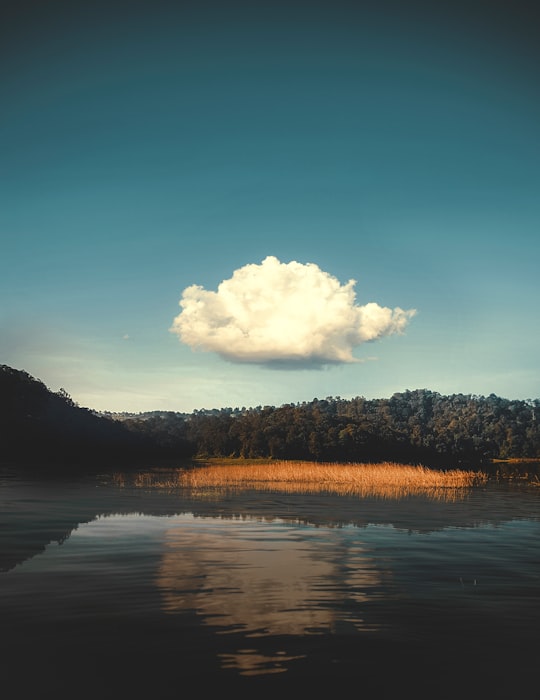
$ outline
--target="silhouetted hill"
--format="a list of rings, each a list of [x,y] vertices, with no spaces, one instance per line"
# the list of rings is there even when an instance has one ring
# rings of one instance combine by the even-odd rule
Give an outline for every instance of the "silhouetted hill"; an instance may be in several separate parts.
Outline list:
[[[4,462],[31,465],[71,465],[90,464],[98,458],[114,465],[166,456],[158,447],[151,436],[132,431],[121,423],[99,415],[88,409],[77,406],[65,391],[52,392],[39,380],[34,378],[24,371],[14,369],[5,365],[0,365],[0,404],[1,446],[0,460]]]

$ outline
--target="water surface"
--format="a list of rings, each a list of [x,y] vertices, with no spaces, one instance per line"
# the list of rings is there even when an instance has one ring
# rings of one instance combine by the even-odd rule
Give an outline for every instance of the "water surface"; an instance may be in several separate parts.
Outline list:
[[[346,690],[353,680],[367,697],[393,697],[409,688],[419,698],[537,698],[536,669],[540,623],[540,490],[532,486],[490,484],[445,501],[419,495],[402,499],[342,497],[330,494],[300,494],[139,489],[105,476],[38,479],[6,473],[0,481],[0,610],[4,683],[16,687],[19,697],[36,696],[46,688],[60,697],[178,697],[193,681],[201,686],[292,689],[314,692],[324,687]]]

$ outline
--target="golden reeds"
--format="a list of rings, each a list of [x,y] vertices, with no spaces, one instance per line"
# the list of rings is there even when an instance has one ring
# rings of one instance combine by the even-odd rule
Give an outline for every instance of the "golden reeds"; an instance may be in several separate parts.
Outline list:
[[[318,463],[302,461],[277,461],[275,462],[223,464],[218,463],[195,468],[173,470],[166,473],[152,472],[140,473],[135,476],[133,486],[145,488],[188,489],[194,493],[211,490],[239,492],[245,490],[275,491],[291,493],[330,493],[353,496],[372,496],[386,498],[399,498],[421,494],[437,499],[452,500],[468,488],[485,483],[488,477],[481,472],[454,469],[445,471],[430,469],[422,466],[408,465],[387,462],[376,464],[367,463],[361,464]]]

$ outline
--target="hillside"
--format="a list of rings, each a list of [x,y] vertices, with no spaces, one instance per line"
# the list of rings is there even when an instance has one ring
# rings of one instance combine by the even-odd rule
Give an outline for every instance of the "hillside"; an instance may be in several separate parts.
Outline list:
[[[202,457],[228,457],[370,462],[388,460],[437,466],[486,463],[496,459],[526,458],[540,461],[540,400],[510,400],[491,395],[487,397],[461,394],[446,396],[424,389],[394,394],[391,398],[369,400],[362,397],[347,399],[329,397],[299,404],[286,404],[280,407],[230,408],[195,411],[190,414],[168,411],[154,411],[143,413],[98,413],[76,405],[64,390],[53,393],[39,380],[22,371],[2,365],[0,371],[1,460],[7,463],[89,464],[98,460],[101,465],[149,463],[159,459],[184,460],[195,455]]]
[[[89,409],[78,407],[65,391],[52,392],[39,380],[34,378],[24,371],[14,369],[5,365],[0,365],[0,401],[1,449],[0,460],[7,464],[48,465],[88,465],[98,459],[114,465],[149,459],[161,455],[159,448],[150,436],[129,430],[125,425],[95,413]]]
[[[437,466],[485,463],[495,459],[527,458],[540,460],[540,400],[513,401],[492,395],[487,397],[461,394],[444,396],[426,389],[396,393],[391,398],[369,400],[359,397],[347,400],[338,397],[276,407],[268,406],[246,409],[230,408],[195,411],[189,415],[171,412],[153,412],[117,415],[116,418],[135,431],[142,431],[152,436],[163,445],[174,445],[179,438],[191,444],[195,453],[204,456],[225,456],[251,458],[302,459],[321,461],[381,461],[388,460]]]

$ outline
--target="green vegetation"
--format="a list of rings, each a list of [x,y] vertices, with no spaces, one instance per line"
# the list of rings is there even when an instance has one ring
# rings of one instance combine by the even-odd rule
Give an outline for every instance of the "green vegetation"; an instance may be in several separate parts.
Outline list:
[[[487,397],[461,394],[446,396],[424,389],[395,394],[389,399],[368,400],[361,397],[346,400],[338,397],[276,407],[230,408],[195,411],[191,414],[159,411],[136,414],[100,414],[76,405],[64,390],[53,394],[42,382],[21,371],[0,365],[0,422],[2,426],[1,459],[7,462],[73,464],[101,459],[101,465],[134,464],[185,463],[192,458],[221,458],[353,463],[401,463],[443,468],[483,468],[487,465],[495,472],[508,476],[522,472],[524,459],[529,476],[537,479],[540,460],[540,400],[514,401],[491,395]]]
[[[524,458],[540,460],[540,400],[512,401],[492,395],[485,397],[458,394],[447,396],[423,389],[396,394],[388,399],[369,400],[359,397],[349,400],[333,398],[283,406],[195,411],[189,415],[163,411],[116,417],[132,430],[151,435],[161,444],[173,446],[178,439],[184,439],[193,446],[194,453],[201,457],[223,457],[348,462],[399,462],[445,467],[488,464],[497,459]],[[531,473],[538,467],[531,462],[529,466]],[[502,463],[495,468],[502,470],[509,468]]]

